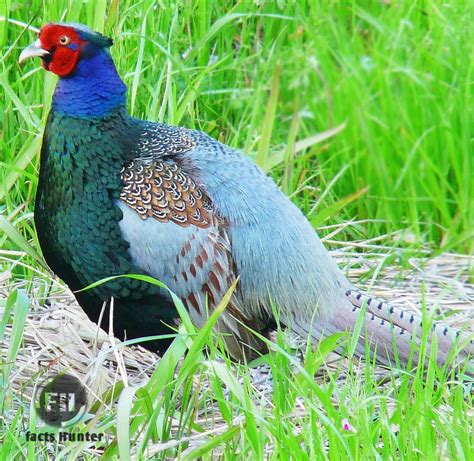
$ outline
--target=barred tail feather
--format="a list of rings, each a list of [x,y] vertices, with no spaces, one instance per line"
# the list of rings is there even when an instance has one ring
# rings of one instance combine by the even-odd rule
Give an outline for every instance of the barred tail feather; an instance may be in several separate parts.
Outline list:
[[[413,345],[419,345],[423,332],[421,316],[394,306],[354,289],[349,289],[344,293],[352,308],[346,309],[343,315],[337,315],[338,319],[332,319],[340,325],[353,328],[362,307],[366,306],[365,320],[361,333],[361,339],[363,339],[366,331],[369,341],[376,346],[377,360],[384,364],[393,363],[395,356],[394,346],[395,342],[398,357],[402,363],[406,364],[409,359]],[[464,347],[458,355],[456,362],[461,365],[467,359],[474,357],[474,340],[469,340],[465,334],[441,323],[434,322],[431,326],[428,338],[429,342],[435,334],[438,346],[437,363],[441,366],[445,364],[454,345],[460,344]],[[474,363],[470,362],[468,366],[468,374],[474,374]],[[418,363],[418,352],[415,348],[413,355],[414,363]]]

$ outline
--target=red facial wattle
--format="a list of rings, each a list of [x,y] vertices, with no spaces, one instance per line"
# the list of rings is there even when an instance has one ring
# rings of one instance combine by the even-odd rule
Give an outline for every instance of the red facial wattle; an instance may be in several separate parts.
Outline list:
[[[81,47],[84,42],[73,28],[52,24],[48,24],[42,28],[39,37],[42,48],[50,53],[50,57],[42,61],[43,67],[61,77],[65,77],[71,74],[75,69],[80,57]],[[61,43],[66,38],[68,39],[66,44]]]

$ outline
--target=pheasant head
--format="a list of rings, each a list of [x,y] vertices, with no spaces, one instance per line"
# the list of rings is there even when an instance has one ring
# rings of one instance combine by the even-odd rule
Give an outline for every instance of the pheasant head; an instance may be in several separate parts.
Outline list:
[[[66,77],[75,72],[80,59],[84,57],[90,57],[103,52],[109,48],[113,42],[111,39],[82,25],[62,23],[51,23],[46,25],[40,30],[39,37],[33,44],[23,50],[18,61],[22,63],[29,58],[34,57],[40,57],[44,68],[56,74],[61,77]]]
[[[23,50],[19,58],[20,64],[33,57],[40,57],[44,68],[59,76],[60,80],[56,90],[53,105],[56,110],[74,116],[103,116],[120,105],[124,105],[126,89],[117,72],[109,51],[110,47],[113,43],[111,39],[80,24],[66,23],[50,23],[41,28],[38,39],[32,44]]]

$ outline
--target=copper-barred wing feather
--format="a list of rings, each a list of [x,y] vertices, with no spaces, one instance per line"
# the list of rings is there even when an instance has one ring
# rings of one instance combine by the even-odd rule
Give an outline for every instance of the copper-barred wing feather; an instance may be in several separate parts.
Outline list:
[[[210,312],[218,305],[237,277],[237,270],[233,260],[226,222],[218,215],[210,199],[202,188],[198,186],[189,173],[176,162],[161,160],[136,159],[127,163],[122,170],[122,190],[119,205],[123,213],[123,220],[119,223],[124,237],[130,244],[130,253],[134,264],[164,283],[181,298],[195,324],[200,327],[204,324]],[[243,325],[250,325],[262,332],[264,326],[259,319],[249,318],[243,311],[238,295],[234,295],[217,324],[217,330],[222,333],[228,349],[234,359],[253,358],[256,351],[265,351],[264,343],[249,332]]]
[[[210,201],[195,184],[194,180],[179,167],[177,163],[158,160],[149,161],[138,159],[127,162],[122,169],[121,173],[122,189],[120,195],[121,200],[131,208],[135,210],[143,220],[151,217],[163,222],[171,221],[183,226],[193,225],[205,228],[212,224],[212,205]]]

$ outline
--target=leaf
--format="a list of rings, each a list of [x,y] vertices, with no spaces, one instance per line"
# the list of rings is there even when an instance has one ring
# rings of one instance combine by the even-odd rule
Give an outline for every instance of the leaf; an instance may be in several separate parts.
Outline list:
[[[266,162],[269,151],[270,141],[275,119],[277,105],[278,101],[281,70],[281,65],[277,63],[272,79],[270,92],[262,128],[262,136],[260,140],[255,162],[260,166],[263,166]]]
[[[316,134],[296,142],[294,152],[296,154],[312,146],[320,143],[336,135],[342,131],[346,126],[346,121],[338,126]],[[287,148],[285,148],[267,157],[263,165],[259,165],[266,171],[270,170],[279,164],[284,161]]]
[[[94,13],[93,30],[100,32],[104,32],[105,20],[106,16],[107,0],[96,0],[95,3]]]
[[[318,227],[325,221],[338,213],[342,209],[350,203],[358,199],[368,191],[368,187],[366,187],[345,197],[330,205],[325,208],[313,218],[309,220],[314,227]]]
[[[5,235],[21,249],[34,259],[40,265],[47,270],[49,270],[47,266],[43,261],[43,259],[37,251],[28,242],[8,220],[5,216],[0,215],[0,230],[4,232]]]
[[[209,30],[190,52],[186,57],[186,60],[192,61],[201,48],[209,41],[225,26],[229,23],[235,20],[250,16],[251,15],[240,13],[230,13],[214,22],[212,26]]]
[[[42,138],[40,136],[36,136],[18,155],[14,164],[8,165],[9,169],[8,173],[4,177],[0,191],[0,201],[2,201],[17,181],[19,177],[23,175],[26,168],[36,155],[40,147]]]
[[[12,368],[17,356],[23,337],[23,333],[29,306],[29,298],[23,290],[14,290],[7,299],[7,306],[4,313],[5,316],[9,315],[12,310],[13,312],[13,319],[11,332],[11,336],[9,341],[8,352],[6,359],[7,364],[2,364],[0,376],[0,394],[4,394],[5,388],[9,386],[9,376]],[[0,399],[0,414],[2,413],[3,401],[4,400]],[[1,324],[6,323],[4,317]]]
[[[111,0],[107,15],[107,18],[105,24],[105,29],[109,31],[113,28],[117,21],[119,16],[119,0]]]
[[[133,387],[126,387],[121,394],[117,406],[117,440],[120,459],[126,461],[131,460],[131,453],[130,449],[131,445],[130,436],[130,420],[134,397],[139,388]]]
[[[307,354],[305,362],[305,367],[310,375],[314,375],[325,361],[330,353],[334,352],[337,348],[341,347],[344,342],[340,340],[345,339],[347,343],[348,336],[348,332],[339,332],[323,338],[318,341],[317,345],[317,349],[313,352],[310,350]]]
[[[248,403],[245,397],[245,391],[243,387],[234,374],[231,373],[231,371],[225,363],[220,362],[213,360],[208,360],[204,362],[205,366],[217,376],[222,383],[226,385],[230,392],[232,392],[239,401],[242,408],[251,407],[246,409],[253,413],[256,411],[252,402]]]
[[[295,98],[293,115],[287,139],[287,145],[284,160],[285,167],[281,183],[283,192],[287,195],[291,192],[291,185],[293,180],[294,174],[294,161],[296,144],[296,140],[298,133],[300,122],[297,100]]]
[[[20,114],[28,126],[35,128],[39,126],[40,121],[36,115],[23,103],[15,92],[11,87],[6,78],[1,78],[0,82],[6,94],[9,98]]]
[[[212,438],[208,441],[199,446],[191,451],[185,454],[183,460],[186,461],[194,459],[199,459],[214,449],[230,440],[238,434],[240,430],[239,426],[227,429],[227,431]]]

